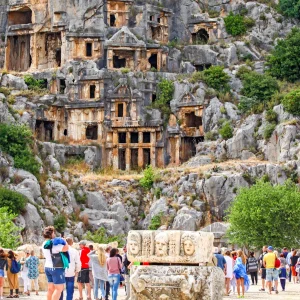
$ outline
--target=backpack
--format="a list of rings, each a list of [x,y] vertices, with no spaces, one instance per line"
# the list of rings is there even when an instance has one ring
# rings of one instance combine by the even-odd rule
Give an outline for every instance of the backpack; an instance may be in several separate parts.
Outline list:
[[[275,254],[275,268],[280,268],[281,262],[280,261],[276,256]]]
[[[16,261],[17,260],[13,259],[11,265],[10,271],[12,274],[16,274],[20,272],[21,268],[21,263]]]

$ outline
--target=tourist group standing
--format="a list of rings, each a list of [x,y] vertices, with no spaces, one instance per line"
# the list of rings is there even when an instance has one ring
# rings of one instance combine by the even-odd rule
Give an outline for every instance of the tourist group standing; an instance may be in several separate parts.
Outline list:
[[[279,280],[282,291],[286,291],[286,280],[292,281],[294,283],[300,283],[300,258],[298,250],[293,249],[289,252],[285,246],[280,254],[271,246],[263,246],[262,253],[257,259],[254,252],[250,252],[247,257],[242,250],[234,251],[227,250],[223,252],[217,248],[214,249],[215,262],[214,264],[222,269],[225,275],[225,296],[229,296],[232,291],[235,294],[236,287],[237,289],[238,298],[244,298],[244,294],[248,289],[250,284],[249,275],[250,275],[252,285],[258,285],[258,274],[261,274],[262,286],[259,291],[278,294],[278,290]]]
[[[127,258],[126,251],[126,247],[124,247],[124,253],[123,257],[118,253],[118,249],[109,247],[105,249],[101,247],[94,249],[92,245],[87,246],[86,241],[79,242],[80,252],[72,247],[73,243],[73,239],[69,237],[65,239],[56,236],[54,227],[50,226],[44,229],[43,235],[45,239],[42,248],[45,259],[45,273],[47,277],[48,285],[47,300],[64,300],[64,294],[63,296],[64,285],[66,285],[66,300],[73,300],[75,278],[77,277],[79,296],[78,300],[82,300],[85,293],[87,300],[92,300],[92,293],[94,299],[100,300],[108,300],[110,295],[112,300],[117,300],[118,296],[118,291],[120,284],[124,279],[122,272],[125,276],[125,288],[127,295],[127,300],[130,298],[129,293],[129,285],[128,270],[130,263]]]

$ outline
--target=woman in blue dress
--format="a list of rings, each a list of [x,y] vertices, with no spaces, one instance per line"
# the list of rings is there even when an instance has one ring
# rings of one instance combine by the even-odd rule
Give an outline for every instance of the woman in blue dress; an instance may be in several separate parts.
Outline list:
[[[237,257],[233,272],[236,278],[237,286],[238,298],[244,298],[244,294],[248,289],[250,284],[246,269],[246,257],[242,250],[238,250],[237,253]],[[241,293],[241,289],[242,291],[242,296]]]

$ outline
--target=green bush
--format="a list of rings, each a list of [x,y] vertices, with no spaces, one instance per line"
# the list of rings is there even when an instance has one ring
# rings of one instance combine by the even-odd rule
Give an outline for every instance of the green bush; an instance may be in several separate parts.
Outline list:
[[[147,166],[143,173],[143,177],[141,178],[139,182],[142,187],[147,190],[150,190],[152,188],[154,181],[155,177],[155,173],[154,170],[150,164],[149,166]]]
[[[0,233],[1,231],[0,238],[0,245],[5,248],[11,249],[15,249],[21,244],[20,239],[20,231],[23,229],[18,227],[13,222],[17,215],[10,212],[10,211],[11,210],[6,207],[0,207]]]
[[[118,242],[118,247],[120,248],[124,246],[125,244],[125,235],[109,236],[107,234],[105,228],[101,227],[96,231],[94,232],[93,233],[89,231],[86,233],[85,238],[86,239],[95,243],[103,244],[107,244],[113,242]]]
[[[300,89],[296,89],[298,90],[294,90],[289,93],[283,98],[282,103],[286,111],[294,115],[300,115]]]
[[[247,28],[249,28],[255,25],[255,20],[243,16],[238,14],[234,15],[231,11],[230,14],[226,17],[224,19],[226,31],[233,36],[237,36],[245,34],[247,30]]]
[[[288,17],[296,18],[300,19],[300,1],[298,0],[279,0],[279,9],[281,13]]]
[[[190,82],[194,84],[200,82],[204,80],[203,72],[194,72],[189,80]]]
[[[20,214],[20,212],[24,211],[25,207],[27,203],[27,198],[23,195],[17,192],[8,189],[4,187],[0,187],[0,207],[7,207],[10,212],[14,214]]]
[[[230,80],[230,76],[226,73],[224,72],[224,68],[221,66],[213,66],[203,71],[203,77],[205,82],[212,88],[218,91],[225,91],[225,92],[230,90],[229,84],[228,84]]]
[[[276,127],[276,124],[272,123],[268,123],[265,128],[264,131],[264,139],[268,140],[269,139],[270,139]]]
[[[221,129],[220,128],[219,133],[222,137],[222,138],[226,140],[229,139],[233,137],[233,129],[230,123],[228,122],[224,122]]]
[[[24,80],[26,84],[30,90],[37,90],[44,89],[46,83],[44,79],[37,80],[32,77],[34,76],[29,75],[25,75],[24,78]]]
[[[276,92],[279,91],[279,87],[278,83],[276,79],[268,75],[262,74],[260,74],[256,72],[252,72],[248,73],[247,72],[243,74],[242,79],[243,87],[241,91],[242,95],[243,95],[249,98],[255,98],[259,100],[260,102],[264,102],[269,101]]]
[[[149,230],[156,230],[160,227],[162,222],[161,222],[163,214],[161,211],[160,213],[152,218],[148,227]]]
[[[266,111],[266,120],[270,123],[277,123],[277,120],[278,116],[276,112],[272,109],[270,109]]]
[[[269,71],[271,75],[277,78],[282,80],[286,80],[290,82],[294,82],[300,79],[300,65],[299,61],[300,53],[300,29],[294,27],[285,40],[279,40],[277,44],[271,54],[267,59],[267,64],[269,67]]]
[[[67,220],[65,216],[63,215],[58,215],[58,216],[54,218],[54,225],[55,229],[59,231],[60,232],[64,230],[66,228],[67,224]]]
[[[87,200],[87,196],[84,192],[81,196],[77,189],[75,190],[74,191],[74,196],[77,203],[81,204],[85,204]]]
[[[10,155],[14,158],[14,166],[17,168],[23,169],[37,175],[39,172],[40,165],[36,160],[33,152],[31,148],[33,143],[33,138],[32,133],[30,129],[24,125],[16,125],[0,124],[0,149]]]

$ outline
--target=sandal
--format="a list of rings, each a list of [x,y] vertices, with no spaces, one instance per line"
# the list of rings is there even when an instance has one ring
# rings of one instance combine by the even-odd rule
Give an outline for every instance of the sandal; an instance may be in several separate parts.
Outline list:
[[[14,298],[14,296],[12,295],[10,295],[5,298]]]
[[[12,297],[14,298],[19,298],[19,295],[17,294]]]

